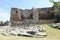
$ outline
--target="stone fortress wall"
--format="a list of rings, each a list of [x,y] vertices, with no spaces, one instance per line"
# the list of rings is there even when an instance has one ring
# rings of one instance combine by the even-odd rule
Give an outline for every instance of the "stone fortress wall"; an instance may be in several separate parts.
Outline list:
[[[10,20],[12,25],[14,25],[19,24],[17,25],[22,24],[29,24],[34,23],[32,24],[37,23],[50,23],[55,22],[55,18],[54,18],[56,13],[51,14],[50,11],[54,10],[54,5],[53,7],[45,8],[38,8],[26,9],[25,10],[16,8],[11,8],[11,13]]]

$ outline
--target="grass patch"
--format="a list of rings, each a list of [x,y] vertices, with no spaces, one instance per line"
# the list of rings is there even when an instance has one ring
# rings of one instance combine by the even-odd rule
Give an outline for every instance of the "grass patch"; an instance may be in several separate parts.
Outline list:
[[[45,37],[52,38],[60,38],[60,31],[57,29],[51,27],[51,26],[45,24],[41,26],[45,27],[47,34],[47,36]]]

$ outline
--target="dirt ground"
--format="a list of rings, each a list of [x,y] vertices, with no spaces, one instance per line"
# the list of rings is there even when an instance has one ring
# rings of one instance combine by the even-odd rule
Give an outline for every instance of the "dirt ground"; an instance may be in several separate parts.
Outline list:
[[[29,37],[17,36],[0,36],[0,40],[60,40],[60,37],[59,39],[49,38],[39,38]]]

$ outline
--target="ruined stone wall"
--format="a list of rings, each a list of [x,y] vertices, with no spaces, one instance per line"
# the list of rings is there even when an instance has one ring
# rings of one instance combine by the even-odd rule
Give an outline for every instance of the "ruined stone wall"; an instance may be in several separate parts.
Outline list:
[[[38,9],[33,9],[33,19],[35,23],[39,20],[38,17],[38,13],[39,15]]]
[[[20,23],[21,19],[22,21],[21,16],[21,11],[20,10],[16,8],[12,8],[11,10],[11,14],[10,19],[12,26],[14,23],[14,25],[18,23]]]
[[[24,10],[16,8],[12,8],[11,10],[11,14],[10,18],[11,24],[15,24],[13,25],[18,24],[22,24],[27,23],[25,24],[36,23],[45,23],[54,22],[50,20],[55,20],[53,19],[49,20],[50,16],[51,18],[50,11],[52,8],[40,8],[42,9],[38,8],[34,9],[34,8],[30,10],[26,9]],[[42,22],[42,20],[43,20],[43,21]]]
[[[31,12],[27,10],[24,10],[23,9],[22,14],[24,18],[25,19],[29,19],[30,13]]]

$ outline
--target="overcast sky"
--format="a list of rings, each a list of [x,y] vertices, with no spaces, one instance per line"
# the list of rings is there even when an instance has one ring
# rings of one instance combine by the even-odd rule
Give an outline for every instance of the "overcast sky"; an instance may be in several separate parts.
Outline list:
[[[31,9],[32,7],[37,8],[49,7],[53,7],[51,6],[54,5],[47,0],[0,0],[0,21],[3,21],[10,20],[10,12],[12,7],[14,7],[22,9]],[[59,0],[54,0],[57,1]]]

